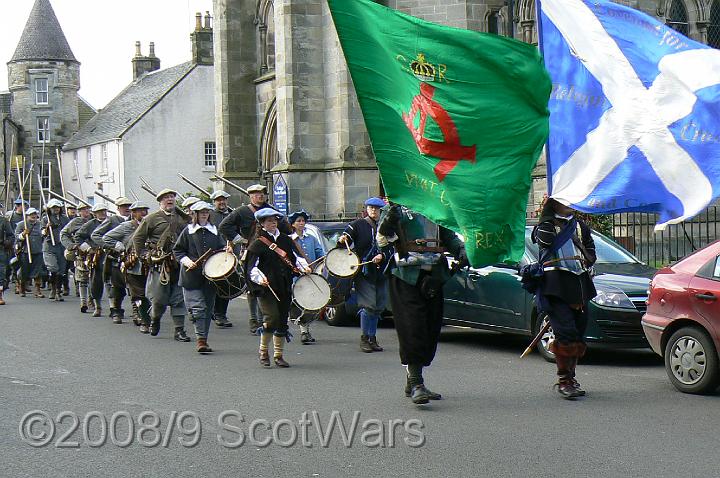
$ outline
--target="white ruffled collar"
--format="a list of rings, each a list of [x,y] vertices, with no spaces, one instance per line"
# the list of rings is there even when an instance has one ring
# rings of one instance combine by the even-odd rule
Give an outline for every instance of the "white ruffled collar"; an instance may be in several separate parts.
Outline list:
[[[217,229],[215,225],[209,223],[204,226],[197,224],[189,224],[188,226],[188,230],[189,234],[193,234],[199,230],[204,228],[205,229],[212,233],[212,234],[217,235]]]

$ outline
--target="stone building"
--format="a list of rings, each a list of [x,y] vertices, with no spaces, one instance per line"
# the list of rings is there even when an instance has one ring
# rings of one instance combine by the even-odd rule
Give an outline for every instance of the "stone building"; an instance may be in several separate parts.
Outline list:
[[[67,41],[49,0],[35,0],[34,4],[14,54],[7,64],[9,91],[9,117],[19,130],[15,154],[25,156],[26,169],[31,162],[35,164],[35,170],[43,173],[46,187],[51,166],[55,171],[53,188],[59,188],[59,180],[57,172],[56,150],[64,144],[94,112],[93,108],[77,94],[80,87],[80,64],[75,57]],[[4,172],[8,171],[9,153],[5,154]],[[11,189],[17,195],[17,183]]]
[[[260,180],[273,187],[281,177],[289,189],[289,208],[305,207],[319,217],[336,218],[341,214],[358,212],[363,198],[382,190],[362,117],[327,5],[326,0],[215,0],[216,126],[218,149],[218,170],[224,176],[246,184]],[[535,0],[375,0],[384,5],[436,23],[510,36],[537,45]],[[693,38],[716,46],[720,41],[720,0],[621,0],[627,5],[645,11]],[[545,192],[545,163],[541,160],[536,169],[529,210],[533,209]]]
[[[181,173],[193,181],[207,187],[211,184],[209,179],[216,171],[214,103],[213,33],[210,14],[206,15],[203,25],[201,13],[197,13],[195,30],[191,34],[192,56],[190,61],[161,70],[161,60],[156,56],[154,43],[150,43],[148,54],[144,55],[139,41],[135,45],[135,55],[131,61],[133,81],[116,96],[70,139],[63,147],[63,177],[67,188],[91,204],[97,201],[95,190],[112,198],[123,196],[131,198],[135,195],[152,204],[156,199],[141,188],[141,176],[156,190],[168,187],[184,192],[193,189],[180,179],[177,173]]]

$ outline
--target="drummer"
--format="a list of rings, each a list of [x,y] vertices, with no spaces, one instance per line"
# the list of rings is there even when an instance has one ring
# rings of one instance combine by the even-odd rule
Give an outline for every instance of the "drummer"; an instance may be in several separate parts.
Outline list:
[[[292,225],[295,232],[290,236],[300,247],[299,251],[305,260],[309,263],[313,263],[325,255],[325,253],[320,243],[316,237],[307,233],[305,227],[310,217],[308,213],[303,209],[293,213],[288,216],[288,221]],[[299,308],[293,307],[291,311],[291,319],[303,318],[299,323],[301,334],[300,338],[302,344],[314,343],[315,341],[310,332],[310,325],[312,321],[318,318],[320,312],[313,312],[307,311],[303,314]]]
[[[217,227],[209,222],[212,205],[202,201],[198,201],[191,206],[192,222],[180,234],[173,249],[174,256],[181,265],[179,285],[182,287],[184,302],[194,326],[197,340],[197,350],[200,355],[213,352],[207,342],[216,296],[215,286],[203,276],[201,258],[207,259],[209,252],[224,249],[225,243],[218,234]]]
[[[301,271],[310,272],[307,262],[297,254],[291,238],[278,230],[278,224],[283,216],[275,209],[269,207],[257,210],[254,215],[259,224],[253,240],[249,244],[246,260],[246,269],[249,273],[250,294],[257,296],[263,319],[260,336],[259,359],[262,366],[270,367],[269,344],[272,337],[274,352],[274,362],[276,366],[286,368],[290,366],[283,358],[284,340],[289,339],[288,328],[288,318],[292,297],[292,281],[294,273]]]
[[[339,244],[353,247],[361,262],[373,262],[364,267],[354,278],[354,283],[357,296],[362,333],[360,341],[361,352],[369,353],[384,350],[377,342],[376,331],[380,316],[387,306],[387,280],[383,272],[387,264],[387,259],[377,246],[376,235],[381,209],[386,204],[380,197],[370,197],[364,203],[367,216],[351,222],[338,240]]]

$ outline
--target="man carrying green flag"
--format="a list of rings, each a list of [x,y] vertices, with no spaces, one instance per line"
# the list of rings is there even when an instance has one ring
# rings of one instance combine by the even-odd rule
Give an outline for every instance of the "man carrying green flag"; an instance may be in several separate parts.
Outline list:
[[[517,262],[523,255],[525,216],[532,171],[548,135],[548,99],[552,85],[537,49],[531,45],[504,37],[432,24],[366,0],[328,0],[357,94],[386,192],[391,200],[421,213],[431,220],[464,235],[469,261],[475,267],[501,262]]]

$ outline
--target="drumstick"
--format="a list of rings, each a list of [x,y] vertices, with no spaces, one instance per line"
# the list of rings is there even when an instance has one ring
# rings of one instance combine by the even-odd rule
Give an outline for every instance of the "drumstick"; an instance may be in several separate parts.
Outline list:
[[[351,268],[357,268],[361,266],[373,263],[374,261],[371,260],[371,261],[362,262],[356,265],[352,265]]]
[[[197,259],[192,267],[188,267],[185,269],[189,270],[193,270],[194,269],[211,254],[214,252],[212,249],[209,249]]]
[[[310,268],[317,263],[325,259],[325,257],[324,256],[317,259],[309,264],[308,265],[309,269]]]
[[[274,296],[278,302],[280,302],[280,298],[278,296],[272,288],[268,282],[266,285]]]
[[[352,252],[350,247],[346,239],[344,242],[343,240],[343,242],[346,247],[348,251],[348,252]]]

